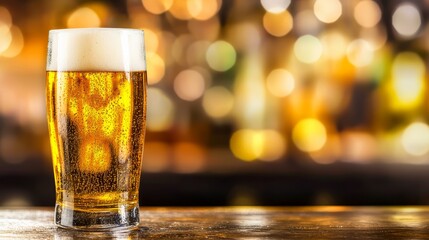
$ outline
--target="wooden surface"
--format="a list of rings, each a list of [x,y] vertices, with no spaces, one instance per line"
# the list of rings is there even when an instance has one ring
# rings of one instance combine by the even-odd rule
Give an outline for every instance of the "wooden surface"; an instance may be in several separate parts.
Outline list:
[[[0,208],[0,239],[83,239],[87,238],[96,239],[246,239],[369,239],[429,239],[429,207],[333,207],[283,207],[279,208],[249,207],[205,208],[142,208],[140,230],[127,233],[92,233],[69,231],[58,229],[53,225],[53,208],[4,209]]]

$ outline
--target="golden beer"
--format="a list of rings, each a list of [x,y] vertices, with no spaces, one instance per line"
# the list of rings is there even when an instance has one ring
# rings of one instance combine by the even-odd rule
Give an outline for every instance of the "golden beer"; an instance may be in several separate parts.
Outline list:
[[[58,72],[48,71],[47,76],[47,103],[48,121],[51,141],[57,143],[52,146],[56,185],[57,199],[63,208],[73,208],[77,210],[88,211],[113,210],[118,208],[118,202],[131,206],[138,204],[138,187],[143,151],[146,97],[145,90],[146,72]]]
[[[129,229],[137,227],[139,220],[139,187],[144,144],[146,111],[146,64],[144,50],[144,34],[142,30],[122,29],[87,28],[89,29],[78,29],[51,30],[49,34],[46,89],[47,97],[47,114],[56,189],[55,223],[60,227],[77,229],[96,230]]]

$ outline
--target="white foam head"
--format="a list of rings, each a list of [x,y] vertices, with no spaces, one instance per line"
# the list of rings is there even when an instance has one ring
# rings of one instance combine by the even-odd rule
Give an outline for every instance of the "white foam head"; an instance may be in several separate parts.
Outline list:
[[[130,29],[108,28],[84,28],[80,29],[73,29],[51,30],[49,36],[47,66],[47,71],[146,71],[146,64],[144,46],[144,33],[142,30]]]

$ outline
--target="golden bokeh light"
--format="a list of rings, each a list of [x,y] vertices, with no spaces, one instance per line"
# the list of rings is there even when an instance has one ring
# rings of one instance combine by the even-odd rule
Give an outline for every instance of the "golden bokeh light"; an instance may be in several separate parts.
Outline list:
[[[204,169],[206,162],[206,152],[204,148],[197,144],[190,142],[180,142],[173,145],[173,149],[174,171],[181,173],[193,173],[202,171]]]
[[[24,46],[24,38],[22,33],[20,29],[16,26],[12,26],[10,29],[11,39],[12,37],[11,42],[8,48],[1,53],[1,56],[11,58],[15,57],[20,54]]]
[[[234,156],[244,161],[253,161],[259,159],[265,161],[272,161],[277,160],[284,156],[286,152],[287,148],[287,143],[285,138],[278,132],[274,130],[262,130],[242,129],[233,133],[230,140],[230,148]]]
[[[229,90],[224,87],[220,86],[216,86],[208,89],[205,93],[203,99],[203,107],[205,111],[210,117],[217,118],[223,118],[230,114],[234,106],[234,96]]]
[[[235,157],[241,160],[248,161],[253,161],[260,157],[263,151],[263,147],[262,143],[263,139],[262,133],[261,135],[259,131],[248,129],[242,129],[233,133],[230,139],[230,148]]]
[[[145,50],[148,52],[156,52],[158,48],[159,44],[159,40],[158,36],[153,30],[145,28],[144,30],[145,46]]]
[[[1,25],[1,22],[0,25],[0,54],[7,50],[11,44],[12,40],[12,34],[10,30],[10,28],[5,25]]]
[[[410,2],[404,2],[397,7],[393,14],[392,19],[392,24],[396,32],[400,35],[404,37],[413,37],[417,33],[421,26],[422,21],[420,12],[414,4]]]
[[[327,132],[325,127],[319,120],[312,118],[308,118],[300,121],[294,126],[292,133],[292,138],[296,146],[301,150],[305,152],[312,152],[320,150],[325,144],[327,140]]]
[[[182,20],[188,20],[192,18],[192,17],[188,9],[188,1],[192,1],[190,0],[174,0],[173,3],[173,4],[169,10],[169,14],[170,13],[176,18]]]
[[[324,165],[333,163],[340,159],[340,155],[341,151],[340,141],[336,133],[335,135],[328,136],[325,145],[320,149],[316,151],[310,152],[309,153],[310,156],[313,161],[319,164],[324,164]]]
[[[178,97],[184,100],[189,101],[193,101],[199,98],[203,95],[205,88],[205,82],[204,78],[197,70],[185,70],[179,73],[174,80],[174,90]]]
[[[370,43],[368,43],[368,41],[362,39],[358,39],[353,41],[348,45],[347,50],[347,57],[350,63],[357,67],[363,67],[369,65],[372,61],[374,56],[374,52],[372,47]]]
[[[320,58],[323,52],[323,47],[319,39],[311,35],[306,35],[299,37],[296,41],[294,45],[294,53],[297,59],[302,62],[305,63],[309,63],[309,64],[317,62]]]
[[[156,14],[160,14],[165,12],[169,10],[173,4],[174,0],[142,0],[142,3],[146,10],[151,13]]]
[[[211,44],[207,50],[206,55],[206,60],[208,64],[213,70],[221,72],[226,71],[233,67],[235,65],[236,59],[236,52],[233,46],[229,43],[225,41],[221,40],[220,40]]]
[[[265,127],[265,118],[267,106],[267,102],[265,86],[265,78],[263,68],[263,60],[259,54],[256,53],[249,56],[242,61],[237,71],[236,79],[234,85],[235,102],[234,109],[234,119],[237,127],[240,128],[261,129]]]
[[[329,59],[334,60],[338,60],[342,59],[345,55],[348,42],[345,36],[345,35],[340,32],[336,31],[328,31],[322,35],[321,38],[321,42],[325,51],[322,53]]]
[[[314,4],[314,13],[317,18],[322,22],[327,23],[332,23],[338,20],[342,14],[342,5],[340,1],[338,0],[316,0]]]
[[[291,14],[287,11],[285,11],[278,13],[274,13],[268,12],[264,14],[263,19],[263,25],[265,30],[272,35],[277,37],[281,37],[286,35],[287,34],[292,30],[293,26],[293,19]]]
[[[189,13],[194,19],[201,20],[207,20],[214,16],[217,13],[221,6],[222,2],[221,0],[187,0],[187,5]]]
[[[387,40],[387,34],[385,29],[383,28],[379,28],[376,27],[372,28],[367,28],[362,30],[360,34],[362,39],[363,39],[369,43],[372,47],[374,51],[382,48],[386,44]]]
[[[423,156],[429,152],[429,127],[427,124],[420,122],[416,122],[409,125],[404,131],[401,138],[401,142],[404,149],[408,154],[415,156]]]
[[[289,6],[291,2],[291,0],[261,0],[261,4],[264,9],[268,12],[273,13],[279,13],[285,11]]]
[[[165,131],[171,128],[174,122],[174,116],[175,108],[174,104],[167,94],[159,88],[149,87],[147,93],[148,98],[147,103],[148,101],[147,112],[147,129],[151,131]]]
[[[165,71],[165,64],[163,59],[157,54],[153,52],[148,52],[146,56],[147,66],[148,84],[151,85],[158,83],[164,77]]]
[[[377,155],[378,145],[377,139],[372,135],[368,132],[358,131],[349,131],[351,130],[341,133],[341,143],[343,152],[342,157],[345,161],[360,163],[367,163],[374,159]]]
[[[10,27],[12,26],[12,17],[9,11],[6,7],[0,6],[0,26],[4,25],[9,28]]]
[[[157,141],[148,141],[145,143],[144,156],[142,162],[142,172],[159,172],[167,170],[169,166],[169,162],[171,157],[171,147],[167,144],[163,142]]]
[[[262,152],[259,158],[264,161],[273,161],[281,159],[286,153],[287,149],[287,144],[286,140],[282,134],[277,131],[273,130],[264,130],[262,131],[263,141],[263,145]]]
[[[422,58],[414,52],[401,52],[394,59],[392,67],[392,82],[388,85],[389,89],[392,110],[397,111],[404,111],[418,108],[424,102],[424,94],[426,89],[425,78],[425,64]]]
[[[295,86],[295,80],[292,74],[288,71],[284,69],[276,69],[272,71],[271,71],[267,78],[266,82],[268,91],[272,94],[277,97],[284,97],[289,95],[294,90]]]
[[[67,20],[67,27],[70,28],[83,28],[96,27],[100,27],[101,23],[100,17],[97,14],[94,10],[88,7],[82,7],[75,9],[69,16]]]
[[[377,25],[378,23],[381,19],[381,10],[377,3],[375,1],[371,0],[364,0],[357,3],[354,9],[354,17],[357,23],[363,27],[367,28],[371,28]]]

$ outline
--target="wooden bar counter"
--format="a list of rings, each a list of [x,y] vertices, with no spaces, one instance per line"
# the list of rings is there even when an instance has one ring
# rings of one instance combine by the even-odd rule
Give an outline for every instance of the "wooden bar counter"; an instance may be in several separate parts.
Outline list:
[[[206,208],[141,208],[141,221],[139,230],[128,232],[91,233],[58,229],[53,225],[53,208],[36,208],[12,209],[0,208],[0,239],[83,239],[87,238],[96,239],[251,239],[429,239],[429,207],[357,207],[325,206],[323,207],[236,207]]]

